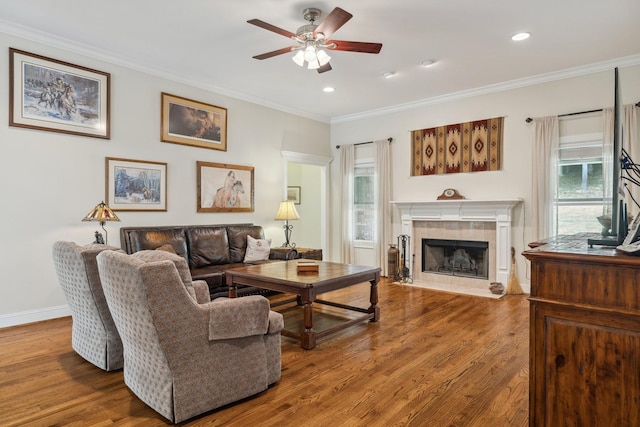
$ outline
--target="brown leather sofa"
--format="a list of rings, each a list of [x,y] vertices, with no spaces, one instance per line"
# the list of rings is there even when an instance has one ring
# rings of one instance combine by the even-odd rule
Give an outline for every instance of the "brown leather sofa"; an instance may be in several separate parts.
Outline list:
[[[126,253],[130,254],[143,250],[153,250],[168,245],[179,255],[185,258],[188,263],[193,280],[204,280],[208,283],[211,299],[228,295],[228,289],[225,279],[225,272],[230,269],[248,265],[244,262],[248,235],[256,239],[265,239],[263,227],[251,224],[225,224],[223,225],[203,225],[124,227],[120,229],[121,247]],[[264,290],[252,287],[238,288],[238,295],[263,294]],[[271,252],[270,260],[250,262],[252,264],[269,262],[275,259],[283,259],[281,253]],[[284,256],[284,259],[292,259],[296,257],[295,248]]]

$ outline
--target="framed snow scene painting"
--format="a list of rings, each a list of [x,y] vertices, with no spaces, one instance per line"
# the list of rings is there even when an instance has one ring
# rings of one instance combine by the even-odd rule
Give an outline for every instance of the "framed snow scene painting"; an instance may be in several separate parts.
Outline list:
[[[106,157],[106,198],[108,206],[115,211],[167,211],[167,163]]]
[[[10,48],[10,125],[20,127],[108,139],[110,138],[109,112],[109,95],[110,74],[19,50]]]

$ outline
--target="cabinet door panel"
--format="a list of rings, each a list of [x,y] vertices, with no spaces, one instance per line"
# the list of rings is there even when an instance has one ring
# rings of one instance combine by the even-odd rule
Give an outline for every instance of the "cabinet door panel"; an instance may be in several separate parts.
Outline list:
[[[594,323],[581,322],[553,317],[547,317],[545,331],[546,339],[545,362],[546,368],[545,425],[550,426],[627,426],[638,425],[639,420],[631,414],[638,414],[640,410],[640,332],[598,325],[596,318],[591,319]]]

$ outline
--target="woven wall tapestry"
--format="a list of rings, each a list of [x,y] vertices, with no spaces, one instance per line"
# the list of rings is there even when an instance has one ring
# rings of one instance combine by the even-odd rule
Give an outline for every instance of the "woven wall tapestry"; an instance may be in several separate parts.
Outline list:
[[[412,176],[459,173],[464,172],[494,171],[502,169],[502,153],[504,117],[493,118],[412,131]]]

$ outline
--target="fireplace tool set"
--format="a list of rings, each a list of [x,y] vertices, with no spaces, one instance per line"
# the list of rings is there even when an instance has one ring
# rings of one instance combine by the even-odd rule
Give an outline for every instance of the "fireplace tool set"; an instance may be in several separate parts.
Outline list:
[[[413,281],[411,276],[409,267],[411,264],[408,255],[409,255],[408,250],[410,250],[410,236],[402,234],[398,236],[397,241],[398,239],[399,256],[400,256],[398,272],[398,281],[402,283],[412,283]]]

